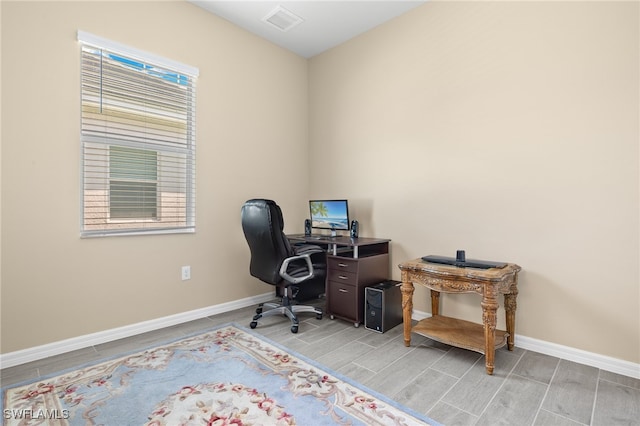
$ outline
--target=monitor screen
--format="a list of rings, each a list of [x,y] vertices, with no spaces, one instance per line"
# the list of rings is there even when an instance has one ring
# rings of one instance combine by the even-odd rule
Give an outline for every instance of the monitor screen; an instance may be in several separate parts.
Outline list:
[[[312,227],[319,229],[342,230],[349,230],[349,224],[348,205],[347,200],[311,200],[309,203]]]

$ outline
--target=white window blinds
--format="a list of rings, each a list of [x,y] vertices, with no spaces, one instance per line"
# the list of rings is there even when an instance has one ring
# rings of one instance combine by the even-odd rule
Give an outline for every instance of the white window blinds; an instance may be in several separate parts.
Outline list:
[[[82,113],[81,119],[82,169],[82,236],[92,236],[168,232],[193,232],[195,228],[195,80],[197,69],[180,64],[104,40],[79,31],[78,38],[82,44],[81,55],[81,91]]]

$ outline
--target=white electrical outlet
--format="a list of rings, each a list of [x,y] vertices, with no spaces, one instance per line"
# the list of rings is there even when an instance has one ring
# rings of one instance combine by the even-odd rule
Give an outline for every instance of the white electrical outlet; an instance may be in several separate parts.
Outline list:
[[[182,280],[188,280],[192,277],[191,276],[190,266],[183,266],[181,270],[181,274]]]

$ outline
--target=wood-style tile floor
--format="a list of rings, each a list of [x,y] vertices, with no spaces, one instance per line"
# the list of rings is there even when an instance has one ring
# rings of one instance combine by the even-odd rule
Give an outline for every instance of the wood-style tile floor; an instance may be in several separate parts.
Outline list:
[[[401,325],[381,334],[342,320],[330,320],[327,315],[320,321],[310,314],[301,314],[298,334],[291,334],[289,320],[279,316],[264,318],[254,331],[307,357],[312,359],[445,425],[640,425],[640,380],[519,348],[511,352],[503,348],[496,352],[494,376],[485,375],[484,357],[480,354],[444,345],[418,335],[413,335],[410,348],[404,346]],[[247,327],[256,307],[250,307],[107,343],[1,370],[1,386],[6,386],[123,353],[145,348],[229,322]]]

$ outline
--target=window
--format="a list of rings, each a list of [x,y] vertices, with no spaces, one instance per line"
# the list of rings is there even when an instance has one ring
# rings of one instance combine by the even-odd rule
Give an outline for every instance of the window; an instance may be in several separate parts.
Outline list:
[[[136,218],[151,219],[157,219],[158,215],[157,190],[157,151],[125,148],[112,146],[109,153],[110,189],[109,214],[112,219],[132,219]]]
[[[78,38],[81,42],[81,83],[82,205],[82,237],[94,236],[170,232],[193,232],[195,228],[195,78],[198,73],[196,69],[161,58],[84,33],[79,31]]]

